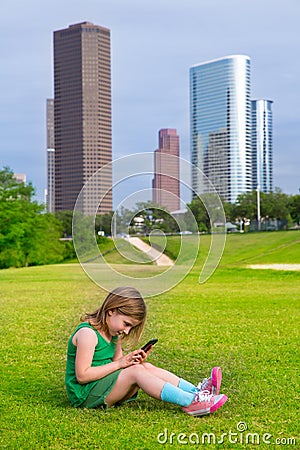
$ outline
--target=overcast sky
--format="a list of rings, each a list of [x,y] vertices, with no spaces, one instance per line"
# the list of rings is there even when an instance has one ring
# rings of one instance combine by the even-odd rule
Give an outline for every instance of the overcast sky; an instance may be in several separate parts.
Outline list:
[[[7,165],[16,173],[24,172],[36,188],[38,201],[42,201],[46,184],[46,99],[53,97],[53,31],[67,27],[71,24],[87,21],[110,28],[111,32],[112,58],[113,140],[113,158],[140,152],[151,152],[157,148],[159,128],[177,128],[181,141],[181,157],[190,160],[189,125],[189,68],[194,64],[231,54],[245,54],[251,57],[251,97],[273,99],[274,135],[274,184],[287,193],[299,193],[300,183],[300,88],[300,27],[300,0],[38,0],[24,0],[6,1],[2,0],[0,8],[1,19],[0,38],[1,45],[0,152],[0,169]]]

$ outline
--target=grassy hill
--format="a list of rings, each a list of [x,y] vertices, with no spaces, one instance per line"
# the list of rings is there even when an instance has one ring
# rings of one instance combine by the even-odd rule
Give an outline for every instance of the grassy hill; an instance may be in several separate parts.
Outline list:
[[[300,231],[290,231],[286,232],[267,232],[242,234],[238,233],[227,235],[225,249],[222,258],[221,265],[242,265],[258,263],[300,263]],[[135,261],[130,260],[126,256],[130,250],[130,245],[125,239],[116,238],[117,248],[113,239],[105,239],[99,246],[99,250],[109,264],[135,264]],[[171,259],[176,260],[183,242],[189,259],[189,254],[193,254],[195,246],[198,245],[198,241],[199,237],[194,235],[187,235],[177,236],[167,236],[165,252]],[[198,257],[198,263],[203,262],[208,253],[211,242],[211,235],[200,235],[200,251]],[[153,264],[148,258],[137,249],[134,250],[139,254],[138,258],[147,264]],[[149,243],[149,238],[142,238],[145,242]],[[77,259],[70,262],[77,262]]]
[[[240,234],[241,233],[228,234],[226,237],[226,243],[224,252],[221,262],[222,266],[236,265],[241,266],[251,263],[300,263],[300,231],[289,231],[287,232],[268,232]],[[167,241],[166,252],[172,259],[176,259],[180,248],[180,238],[192,248],[197,242],[198,237],[194,235],[186,235],[184,236],[168,236]],[[201,261],[208,252],[212,237],[209,235],[201,235],[200,240],[200,244],[199,261]]]
[[[0,448],[29,450],[36,449],[157,449],[162,447],[157,438],[167,437],[166,448],[181,448],[180,438],[187,440],[187,446],[198,441],[204,448],[249,449],[253,438],[264,448],[263,439],[269,439],[270,444],[299,446],[298,402],[299,398],[299,328],[300,272],[251,270],[246,268],[247,263],[300,263],[299,241],[300,231],[237,235],[228,235],[224,255],[216,272],[206,283],[199,285],[198,278],[204,256],[210,246],[210,236],[201,237],[200,255],[194,267],[185,279],[170,291],[147,300],[148,308],[148,321],[141,344],[151,337],[158,337],[159,341],[149,358],[150,362],[170,370],[195,383],[209,375],[212,366],[221,365],[223,372],[222,390],[230,399],[217,413],[200,418],[193,418],[183,414],[178,406],[160,403],[141,393],[138,401],[107,411],[70,408],[64,389],[64,371],[67,340],[83,313],[94,310],[107,294],[89,279],[78,264],[58,265],[1,270],[0,275],[1,297],[0,359],[1,423]],[[178,240],[174,237],[168,239],[169,250],[178,245]],[[185,236],[190,246],[194,245],[193,236]],[[208,434],[215,443],[207,444]],[[232,445],[232,438],[237,438],[239,443]]]

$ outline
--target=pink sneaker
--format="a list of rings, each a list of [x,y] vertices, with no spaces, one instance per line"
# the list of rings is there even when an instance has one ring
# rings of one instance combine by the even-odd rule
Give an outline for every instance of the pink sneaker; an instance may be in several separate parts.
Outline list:
[[[200,416],[209,414],[214,412],[224,404],[227,400],[227,396],[223,394],[218,395],[214,396],[208,391],[198,392],[195,396],[194,400],[190,405],[186,407],[182,407],[183,411],[190,415],[196,416]]]
[[[214,395],[218,395],[220,391],[220,389],[222,378],[222,372],[220,367],[214,367],[211,372],[211,376],[209,378],[205,378],[201,383],[199,383],[197,387],[199,391],[203,391],[206,390],[210,393]]]

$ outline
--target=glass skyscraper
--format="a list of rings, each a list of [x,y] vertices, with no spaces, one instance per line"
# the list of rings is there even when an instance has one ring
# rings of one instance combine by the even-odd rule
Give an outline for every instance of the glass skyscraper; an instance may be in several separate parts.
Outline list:
[[[223,200],[234,203],[238,195],[252,190],[251,122],[250,79],[250,57],[243,55],[232,55],[201,63],[190,68],[190,106],[191,156],[192,164],[201,170],[211,182]],[[192,172],[192,187],[194,192],[201,193],[209,192],[210,188],[205,180],[195,168]]]
[[[252,162],[253,184],[253,190],[256,190],[259,185],[260,191],[267,193],[273,191],[273,129],[272,106],[273,101],[263,99],[251,100],[252,137]]]

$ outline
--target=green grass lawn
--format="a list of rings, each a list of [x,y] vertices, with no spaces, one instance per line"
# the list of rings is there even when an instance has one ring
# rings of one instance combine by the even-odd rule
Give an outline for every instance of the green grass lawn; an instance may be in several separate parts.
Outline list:
[[[107,411],[70,408],[64,389],[64,371],[67,340],[84,312],[94,310],[105,297],[105,293],[87,277],[78,264],[45,266],[0,271],[1,302],[0,356],[1,422],[0,449],[142,449],[199,447],[193,444],[199,439],[201,448],[249,449],[260,441],[259,448],[271,448],[280,443],[286,447],[299,448],[299,328],[300,272],[246,269],[246,265],[256,263],[300,263],[300,231],[281,233],[262,233],[228,236],[224,254],[218,269],[205,284],[197,284],[203,257],[209,246],[209,237],[204,237],[199,258],[189,275],[177,286],[167,293],[148,299],[148,320],[142,343],[151,337],[158,337],[159,341],[148,360],[196,383],[209,374],[212,366],[221,365],[223,372],[222,392],[228,396],[228,402],[214,414],[200,418],[193,418],[182,413],[179,407],[156,401],[141,393],[138,401]],[[247,431],[241,431],[246,423]]]

